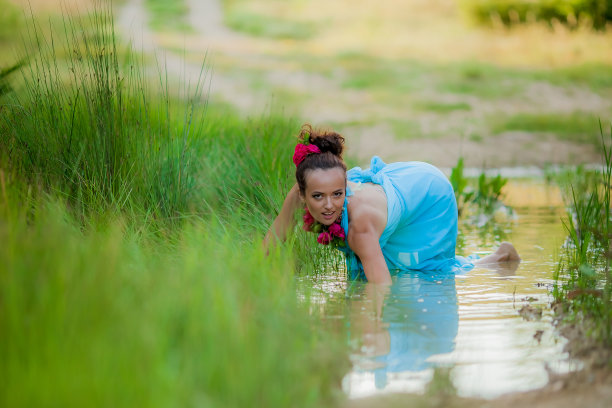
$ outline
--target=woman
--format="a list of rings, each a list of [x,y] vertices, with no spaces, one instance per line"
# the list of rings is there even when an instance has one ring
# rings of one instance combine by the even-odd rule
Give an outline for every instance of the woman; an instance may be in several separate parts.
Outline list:
[[[277,239],[284,241],[289,231],[293,229],[296,211],[305,207],[304,228],[319,233],[318,242],[324,244],[333,244],[346,254],[348,269],[354,277],[363,273],[370,283],[391,284],[390,269],[402,269],[436,271],[449,271],[474,267],[473,259],[455,256],[457,229],[457,207],[452,187],[446,177],[435,167],[423,162],[411,162],[386,164],[375,155],[369,169],[354,168],[348,171],[342,159],[344,138],[335,132],[314,130],[310,125],[303,125],[293,158],[296,168],[296,183],[287,195],[280,212],[266,235],[264,242],[266,249]],[[503,243],[496,252],[474,262],[482,264],[521,260],[511,243]]]

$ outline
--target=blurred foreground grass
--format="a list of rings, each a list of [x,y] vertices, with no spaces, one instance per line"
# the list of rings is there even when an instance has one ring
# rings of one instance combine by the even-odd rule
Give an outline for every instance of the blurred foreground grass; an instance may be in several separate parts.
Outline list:
[[[109,8],[104,8],[86,17],[66,17],[59,26],[45,25],[44,33],[37,18],[24,20],[30,63],[9,80],[15,91],[0,95],[0,333],[0,406],[197,406],[226,407],[261,406],[328,406],[340,397],[339,384],[348,362],[341,327],[332,328],[322,322],[307,296],[302,300],[296,294],[294,270],[308,268],[319,254],[294,254],[291,243],[265,258],[260,241],[290,182],[290,152],[297,123],[272,114],[260,119],[244,120],[222,107],[208,106],[203,92],[206,69],[197,88],[177,86],[160,71],[154,87],[144,73],[142,58],[117,43]]]
[[[71,220],[64,203],[53,200],[38,201],[36,210],[27,214],[9,191],[1,204],[0,233],[1,245],[0,292],[0,369],[4,379],[0,387],[0,404],[9,407],[52,405],[65,406],[156,406],[201,405],[215,407],[274,406],[325,406],[333,402],[345,364],[340,340],[334,333],[322,328],[315,315],[308,315],[307,305],[297,300],[290,256],[263,256],[259,242],[246,243],[234,238],[228,228],[206,222],[196,222],[174,231],[171,239],[157,239],[137,224],[130,225],[117,218],[82,231],[78,223]]]
[[[9,187],[1,205],[0,236],[2,240],[0,278],[0,367],[4,380],[0,386],[1,404],[8,407],[52,405],[149,406],[203,405],[208,406],[291,406],[300,400],[300,406],[322,406],[333,402],[346,363],[339,336],[323,328],[316,315],[307,313],[308,304],[297,300],[291,257],[278,254],[264,258],[259,242],[245,242],[235,238],[243,232],[209,222],[194,222],[174,230],[171,237],[161,239],[137,225],[115,218],[82,231],[61,202],[52,199],[37,201],[35,211],[25,212]]]

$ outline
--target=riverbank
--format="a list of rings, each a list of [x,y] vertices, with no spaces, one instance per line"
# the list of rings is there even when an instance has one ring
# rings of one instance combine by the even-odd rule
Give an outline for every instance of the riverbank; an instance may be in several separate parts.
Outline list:
[[[318,305],[297,299],[293,273],[304,273],[320,253],[307,253],[289,245],[272,258],[263,258],[258,243],[292,181],[290,158],[294,131],[301,124],[284,113],[258,117],[249,107],[265,105],[272,89],[291,87],[300,75],[276,70],[257,94],[256,78],[266,65],[250,67],[242,53],[212,76],[213,96],[190,94],[189,102],[166,90],[175,89],[165,74],[175,74],[193,85],[202,74],[201,55],[172,51],[171,34],[158,35],[146,28],[146,14],[138,14],[136,20],[123,13],[118,26],[137,32],[152,40],[153,57],[123,51],[123,46],[95,48],[100,53],[84,54],[86,63],[101,60],[117,71],[93,87],[74,71],[55,78],[53,69],[45,71],[52,80],[39,87],[31,76],[32,94],[22,93],[7,106],[27,107],[28,115],[3,105],[1,165],[0,233],[4,234],[2,288],[2,333],[3,372],[10,373],[11,383],[1,385],[8,407],[52,400],[80,406],[93,395],[104,396],[109,404],[141,405],[208,404],[215,406],[244,406],[255,401],[263,406],[287,406],[299,401],[305,406],[335,406],[341,399],[339,381],[347,366],[344,328],[336,324],[331,331],[319,320]],[[356,124],[347,116],[336,126],[362,138],[349,138],[355,163],[379,147],[388,161],[396,154],[429,160],[439,166],[453,167],[460,152],[479,166],[485,158],[490,166],[555,163],[559,145],[568,148],[559,164],[596,161],[584,149],[597,150],[582,138],[582,119],[554,122],[570,127],[540,141],[539,121],[531,121],[532,131],[512,130],[505,145],[492,135],[465,135],[473,145],[430,134],[424,139],[399,140],[389,118],[376,120],[384,125]],[[497,406],[561,403],[577,394],[596,405],[609,402],[609,376],[595,369],[557,378],[540,390],[488,400],[468,400],[434,389],[435,394],[375,397],[392,406],[412,401],[418,406],[451,406],[456,403]],[[359,75],[370,56],[345,56],[310,61],[322,68],[347,59],[350,72],[330,81],[311,89],[310,106],[321,100],[332,100],[337,106],[322,104],[320,114],[306,115],[324,123],[354,108],[359,116],[376,104],[380,77],[386,78],[398,67],[387,62]],[[515,71],[489,72],[490,65],[465,66],[458,64],[435,80],[450,74],[452,87],[467,84],[475,74],[478,84],[493,86],[507,73],[521,79],[542,74],[530,72],[525,78]],[[466,115],[476,109],[453,100],[419,106],[434,123],[456,111]],[[608,107],[606,81],[601,90],[588,89],[578,101],[594,100],[592,113]],[[574,88],[566,84],[573,70],[560,70],[553,91],[570,99]],[[80,47],[69,46],[57,66],[81,63]],[[132,63],[140,58],[147,63],[159,56],[167,72]],[[487,105],[489,97],[500,103],[500,95],[483,93],[473,106]],[[423,65],[413,74],[419,83],[434,65]],[[146,91],[150,71],[163,90]],[[79,374],[99,364],[103,367],[88,379]],[[573,105],[553,112],[556,117],[576,109]],[[373,399],[351,400],[347,404],[369,404]],[[234,107],[228,110],[220,101],[224,95]],[[121,65],[112,58],[137,57]],[[133,372],[145,372],[151,375],[133,379]],[[261,388],[262,381],[275,384],[274,389]],[[319,76],[306,75],[306,87]],[[598,80],[581,77],[581,86]],[[282,101],[288,104],[295,95],[284,95]],[[252,74],[231,70],[245,66]],[[131,77],[126,68],[136,67],[136,75]],[[397,77],[410,77],[402,67]],[[143,2],[126,2],[126,9],[139,4]],[[484,146],[482,155],[475,154],[477,146]],[[385,98],[382,106],[398,100]],[[149,51],[143,44],[137,51]],[[456,124],[467,118],[459,115]]]
[[[552,377],[550,383],[542,389],[528,392],[511,394],[490,400],[463,398],[455,396],[396,394],[347,401],[342,407],[349,408],[365,408],[375,406],[381,406],[390,408],[410,406],[420,408],[436,408],[440,407],[459,408],[512,408],[516,407],[545,408],[570,408],[578,406],[587,406],[595,408],[608,408],[612,402],[612,375],[610,370],[599,370],[582,371],[561,376]]]

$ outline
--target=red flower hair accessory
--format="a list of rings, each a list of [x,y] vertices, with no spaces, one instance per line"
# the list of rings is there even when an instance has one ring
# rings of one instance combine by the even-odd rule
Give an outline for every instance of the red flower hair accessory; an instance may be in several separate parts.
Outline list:
[[[317,154],[322,152],[316,145],[310,144],[306,144],[298,143],[295,148],[293,157],[293,161],[296,167],[310,154]]]

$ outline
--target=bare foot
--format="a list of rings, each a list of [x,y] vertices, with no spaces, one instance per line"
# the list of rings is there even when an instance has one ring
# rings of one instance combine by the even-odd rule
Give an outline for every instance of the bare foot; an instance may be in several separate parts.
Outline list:
[[[499,248],[495,252],[480,259],[475,262],[477,264],[493,264],[503,262],[519,262],[521,259],[516,249],[511,243],[507,242],[502,242]]]
[[[513,245],[509,242],[502,242],[496,253],[498,253],[500,257],[499,262],[507,262],[520,261],[521,259],[517,251]]]

